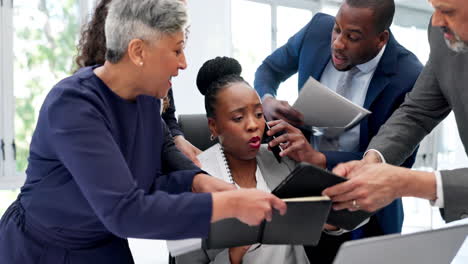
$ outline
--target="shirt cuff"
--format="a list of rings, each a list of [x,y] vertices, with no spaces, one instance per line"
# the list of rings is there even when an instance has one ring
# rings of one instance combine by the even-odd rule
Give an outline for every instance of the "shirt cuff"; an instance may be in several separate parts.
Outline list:
[[[379,156],[382,162],[382,163],[386,164],[386,161],[384,157],[381,152],[375,149],[371,149],[367,150],[364,154],[363,157],[367,155],[368,152],[372,151],[376,152]]]
[[[323,232],[329,235],[334,236],[339,236],[345,233],[351,232],[363,226],[369,222],[370,218],[368,218],[361,222],[355,229],[351,230],[348,230],[340,228],[337,230],[332,230],[334,231],[323,229]]]
[[[275,98],[272,94],[266,93],[266,95],[265,93],[261,99],[262,99],[262,103],[266,98],[272,97],[270,98]]]
[[[440,208],[444,208],[444,197],[443,192],[442,179],[440,171],[436,171],[434,172],[436,179],[436,195],[437,197],[435,201],[430,201],[431,205]]]
[[[349,230],[345,230],[345,229],[340,228],[337,230],[328,230],[324,229],[323,232],[328,235],[333,236],[339,236],[345,233],[350,232]]]

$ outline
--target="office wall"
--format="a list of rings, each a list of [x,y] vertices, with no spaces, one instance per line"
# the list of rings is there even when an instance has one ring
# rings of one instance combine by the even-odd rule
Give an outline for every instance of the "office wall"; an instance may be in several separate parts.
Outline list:
[[[174,79],[173,84],[173,90],[176,104],[177,114],[200,113],[204,113],[204,99],[196,87],[195,81],[199,69],[206,60],[219,56],[230,56],[231,52],[230,11],[230,0],[221,1],[219,0],[201,0],[195,1],[188,1],[188,3],[191,19],[190,33],[185,52],[187,57],[188,67],[185,71],[180,71],[179,76]]]

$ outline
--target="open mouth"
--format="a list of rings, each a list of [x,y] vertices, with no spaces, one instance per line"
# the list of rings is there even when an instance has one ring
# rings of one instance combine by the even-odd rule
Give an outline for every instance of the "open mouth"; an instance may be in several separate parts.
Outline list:
[[[455,40],[455,36],[453,34],[446,32],[444,34],[444,38],[445,38],[450,41],[454,41]]]
[[[248,143],[250,147],[256,149],[260,148],[261,142],[261,141],[260,137],[256,136],[257,137],[252,137],[249,141]]]
[[[335,65],[342,65],[346,63],[348,59],[346,58],[348,57],[335,53],[334,52],[332,58]]]
[[[450,41],[455,41],[456,39],[455,35],[452,30],[447,27],[442,27],[441,29],[444,35],[444,38]]]

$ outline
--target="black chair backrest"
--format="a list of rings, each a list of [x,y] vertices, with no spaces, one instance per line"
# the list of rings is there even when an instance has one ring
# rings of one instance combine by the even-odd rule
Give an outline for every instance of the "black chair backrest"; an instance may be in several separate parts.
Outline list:
[[[207,118],[205,114],[183,114],[178,116],[178,122],[181,129],[184,134],[184,137],[192,144],[196,147],[203,151],[207,149],[218,142],[216,140],[212,141],[210,139],[210,132],[208,126],[208,122]]]

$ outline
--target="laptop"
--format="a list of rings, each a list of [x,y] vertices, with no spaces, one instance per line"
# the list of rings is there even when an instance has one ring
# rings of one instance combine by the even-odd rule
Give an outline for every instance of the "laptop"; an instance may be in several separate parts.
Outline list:
[[[389,235],[346,242],[342,245],[333,263],[334,264],[352,264],[356,263],[363,264],[415,264],[419,263],[430,264],[447,264],[451,263],[468,234],[468,224],[463,225],[402,235],[400,234]]]

